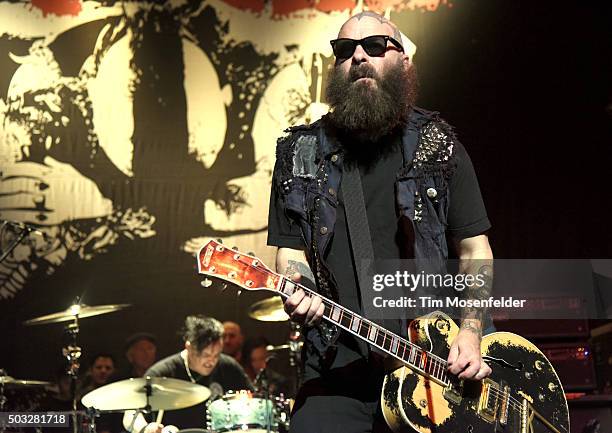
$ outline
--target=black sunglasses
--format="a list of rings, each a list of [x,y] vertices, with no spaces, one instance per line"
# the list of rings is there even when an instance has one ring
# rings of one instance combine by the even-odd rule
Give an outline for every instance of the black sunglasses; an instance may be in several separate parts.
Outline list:
[[[404,49],[400,42],[388,35],[374,35],[358,40],[347,38],[341,38],[330,41],[334,54],[337,58],[346,59],[352,56],[358,44],[361,45],[365,52],[371,57],[380,56],[386,52],[387,46],[387,42],[389,41],[404,53]]]

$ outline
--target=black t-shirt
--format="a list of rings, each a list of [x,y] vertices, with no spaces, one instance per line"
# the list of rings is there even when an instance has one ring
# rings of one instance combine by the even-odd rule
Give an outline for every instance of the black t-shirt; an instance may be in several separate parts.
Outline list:
[[[400,244],[402,237],[399,231],[395,197],[395,186],[396,176],[403,164],[403,160],[400,136],[395,136],[388,150],[367,165],[359,164],[362,186],[374,252],[376,259],[401,259]],[[462,144],[458,144],[454,147],[457,166],[449,182],[449,207],[447,232],[452,238],[459,240],[481,234],[491,227],[486,212],[472,163]],[[351,256],[343,198],[340,190],[336,221],[333,234],[325,259],[338,284],[338,294],[342,305],[356,312],[361,311],[357,279]],[[268,233],[268,245],[297,249],[305,249],[299,226],[289,221],[282,208],[277,192],[273,190],[271,196]],[[338,351],[331,368],[344,366],[364,355],[364,345],[349,334],[343,332],[340,338]],[[305,378],[316,377],[316,372],[310,370],[306,359]]]
[[[210,388],[212,393],[210,400],[232,390],[242,390],[246,389],[253,390],[252,386],[243,369],[232,357],[221,354],[217,365],[210,375],[203,376],[192,370],[189,370],[196,383]],[[191,407],[179,410],[165,411],[161,424],[168,425],[176,425],[179,429],[192,428],[206,428],[206,401]],[[146,372],[144,376],[175,378],[190,382],[191,380],[187,372],[184,361],[179,352],[159,361]]]
[[[366,172],[360,167],[362,185],[373,242],[374,253],[382,258],[393,258],[397,247],[395,239],[391,239],[391,233],[397,232],[397,216],[395,204],[395,177],[402,164],[402,155],[398,136],[393,151],[384,155]],[[460,240],[482,234],[491,227],[486,211],[472,162],[463,146],[458,142],[454,148],[457,166],[449,182],[449,194],[450,198],[447,233],[455,239]],[[283,210],[277,192],[273,189],[270,200],[268,235],[268,245],[297,249],[305,248],[298,225],[290,222]],[[335,243],[348,244],[338,239],[338,230],[346,231],[346,223],[343,202],[339,195],[339,205],[334,235],[330,248]],[[381,228],[383,236],[378,243],[375,234],[380,235]]]

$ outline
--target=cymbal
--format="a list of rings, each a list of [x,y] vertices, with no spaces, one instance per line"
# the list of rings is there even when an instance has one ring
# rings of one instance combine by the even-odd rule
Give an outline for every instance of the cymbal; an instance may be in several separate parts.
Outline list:
[[[42,386],[46,386],[51,385],[51,382],[34,380],[25,380],[15,379],[10,376],[0,376],[0,386],[11,387],[15,387]]]
[[[68,309],[58,312],[30,319],[24,322],[25,325],[34,325],[63,322],[74,320],[75,317],[81,318],[85,318],[117,311],[130,306],[130,304],[115,304],[92,306],[81,304],[70,305]]]
[[[112,411],[142,408],[146,407],[146,392],[145,387],[149,378],[152,390],[149,402],[152,411],[182,409],[202,402],[208,399],[211,393],[207,387],[178,379],[152,377],[148,378],[132,378],[102,386],[86,394],[81,400],[82,404],[89,408]]]
[[[289,317],[285,312],[283,308],[283,302],[281,298],[277,296],[275,296],[254,303],[249,309],[249,316],[256,320],[270,322],[275,322],[288,321]]]

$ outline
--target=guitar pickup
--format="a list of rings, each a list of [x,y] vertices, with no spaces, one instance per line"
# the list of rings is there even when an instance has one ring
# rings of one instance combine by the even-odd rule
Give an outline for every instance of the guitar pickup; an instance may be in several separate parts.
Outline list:
[[[446,399],[451,402],[458,405],[461,404],[463,391],[463,380],[458,381],[451,381],[448,386],[444,389],[443,394]]]

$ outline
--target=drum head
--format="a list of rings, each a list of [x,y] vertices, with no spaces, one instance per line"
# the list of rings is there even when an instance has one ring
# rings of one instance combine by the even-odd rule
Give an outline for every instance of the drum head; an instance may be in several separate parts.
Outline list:
[[[178,431],[177,433],[213,433],[212,431],[207,429],[193,428],[189,428],[187,429],[183,429]]]
[[[240,391],[236,392],[229,392],[221,398],[210,403],[207,409],[207,427],[212,431],[217,433],[236,432],[261,433],[272,432],[278,432],[279,419],[277,406],[275,400],[258,398],[254,393],[248,391]]]

